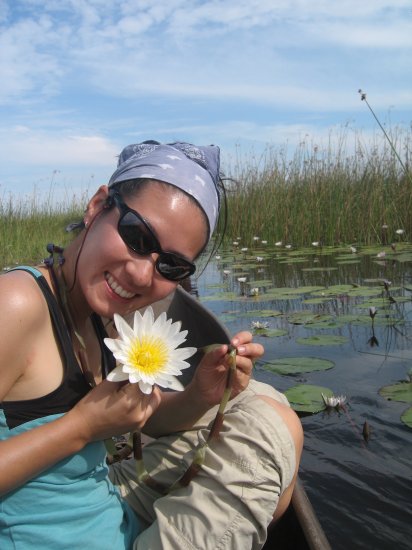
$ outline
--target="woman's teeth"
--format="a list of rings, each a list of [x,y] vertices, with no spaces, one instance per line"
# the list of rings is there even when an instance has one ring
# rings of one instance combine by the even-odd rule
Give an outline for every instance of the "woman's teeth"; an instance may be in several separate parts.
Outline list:
[[[106,280],[113,291],[114,292],[118,295],[123,298],[129,299],[135,296],[135,294],[129,292],[122,288],[109,273],[106,276]]]

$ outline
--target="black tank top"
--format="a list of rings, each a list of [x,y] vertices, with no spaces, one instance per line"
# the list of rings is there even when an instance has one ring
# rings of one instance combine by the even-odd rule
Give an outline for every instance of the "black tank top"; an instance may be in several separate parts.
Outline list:
[[[80,366],[75,356],[69,332],[57,301],[43,275],[36,268],[22,266],[15,268],[29,272],[36,280],[44,296],[48,306],[52,323],[58,344],[62,353],[64,373],[61,385],[49,394],[38,398],[19,401],[6,401],[0,402],[0,408],[3,409],[7,424],[10,429],[32,420],[54,414],[64,413],[70,410],[91,389],[84,377]],[[102,373],[103,379],[115,366],[115,361],[113,355],[104,344],[103,339],[107,335],[100,317],[94,314],[91,318],[99,342],[102,355]]]

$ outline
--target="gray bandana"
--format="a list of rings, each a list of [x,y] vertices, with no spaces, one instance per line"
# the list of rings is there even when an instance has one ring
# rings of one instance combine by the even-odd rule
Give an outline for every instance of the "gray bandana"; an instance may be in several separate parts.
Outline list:
[[[140,178],[154,179],[174,185],[190,195],[196,200],[207,216],[209,224],[209,237],[214,230],[219,210],[219,193],[218,189],[220,162],[220,152],[219,147],[213,145],[207,146],[197,146],[187,143],[178,142],[167,144],[161,144],[155,141],[147,141],[142,143],[129,145],[123,149],[119,157],[117,169],[110,178],[109,187],[125,181]]]

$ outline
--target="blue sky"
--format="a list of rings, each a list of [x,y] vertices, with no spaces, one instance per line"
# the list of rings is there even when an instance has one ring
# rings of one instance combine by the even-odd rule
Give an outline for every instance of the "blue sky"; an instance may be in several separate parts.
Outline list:
[[[338,147],[343,135],[349,149],[358,138],[366,145],[382,138],[378,126],[357,92],[362,87],[379,119],[392,128],[410,129],[412,106],[412,3],[408,0],[155,0],[0,0],[0,197],[49,192],[51,185],[58,193],[81,194],[107,181],[116,164],[116,156],[125,145],[151,138],[161,141],[180,140],[222,146],[222,168],[232,173],[236,164],[245,163],[272,147],[292,151],[304,142],[310,147]]]

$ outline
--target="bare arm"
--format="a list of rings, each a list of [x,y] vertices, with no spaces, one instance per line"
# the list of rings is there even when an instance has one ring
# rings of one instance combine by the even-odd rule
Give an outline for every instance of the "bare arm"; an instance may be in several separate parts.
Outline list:
[[[89,442],[103,439],[141,428],[149,415],[153,412],[160,400],[159,392],[155,391],[151,396],[144,396],[135,385],[114,383],[105,381],[90,392],[68,413],[51,422],[7,439],[0,442],[0,455],[2,459],[2,466],[0,470],[0,494],[4,494],[11,490],[20,486],[60,460],[80,450]],[[45,324],[49,323],[48,310],[35,284],[25,273],[15,273],[0,277],[0,325],[2,332],[0,348],[0,401],[26,399],[34,397],[28,393],[37,382],[37,372],[32,366],[45,346],[50,353],[50,341],[45,342]],[[30,368],[33,375],[28,383],[24,381]]]
[[[0,495],[20,486],[46,469],[66,457],[81,450],[88,442],[106,439],[114,435],[118,435],[141,428],[160,402],[159,392],[155,391],[149,396],[143,395],[135,385],[115,383],[104,381],[83,398],[71,411],[56,420],[0,442],[0,454],[2,458],[2,466],[0,470]]]
[[[190,384],[181,392],[166,392],[162,394],[162,400],[160,405],[144,426],[144,432],[152,437],[156,437],[173,432],[188,429],[210,408],[220,403],[225,388],[229,366],[227,353],[228,345],[223,345],[208,353],[201,361]],[[253,360],[263,355],[263,346],[252,342],[252,335],[248,332],[241,332],[233,338],[231,344],[237,348],[236,364],[237,368],[231,397],[235,396],[245,389],[249,382],[253,366]]]

